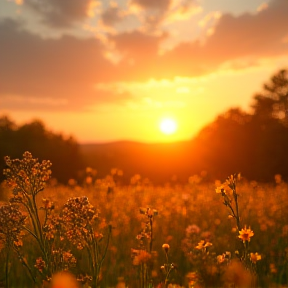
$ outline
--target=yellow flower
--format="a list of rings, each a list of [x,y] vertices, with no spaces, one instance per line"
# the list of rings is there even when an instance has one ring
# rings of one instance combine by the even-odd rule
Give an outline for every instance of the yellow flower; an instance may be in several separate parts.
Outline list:
[[[249,226],[248,230],[245,225],[244,229],[243,229],[240,231],[239,232],[240,235],[238,236],[241,240],[242,238],[243,244],[246,241],[250,242],[250,238],[255,235],[254,234],[254,233],[250,228]]]
[[[217,258],[217,263],[220,264],[224,262],[225,262],[226,258],[225,260],[225,254],[221,254],[223,255],[218,255]]]
[[[224,195],[222,194],[224,193],[226,195],[232,195],[233,193],[233,191],[227,183],[224,183],[222,184],[216,188],[216,193]]]
[[[167,253],[170,247],[169,244],[163,244],[162,247],[166,253]]]
[[[224,193],[224,190],[223,185],[221,185],[216,188],[216,193],[221,194],[223,191]]]
[[[212,244],[212,243],[204,241],[205,240],[201,240],[195,248],[199,250],[205,249],[206,248],[213,245]]]
[[[257,252],[255,253],[250,253],[250,259],[252,263],[256,264],[257,261],[261,260],[261,254],[260,256]]]

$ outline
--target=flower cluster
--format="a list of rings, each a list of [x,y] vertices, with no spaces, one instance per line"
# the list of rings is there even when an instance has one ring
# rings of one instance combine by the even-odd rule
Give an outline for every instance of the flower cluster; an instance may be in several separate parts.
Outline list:
[[[169,281],[170,275],[173,270],[176,269],[176,265],[174,263],[170,263],[169,260],[168,254],[170,247],[170,245],[166,243],[162,245],[163,251],[164,249],[166,259],[166,263],[161,266],[160,268],[164,276],[165,277],[163,283],[164,281],[164,283],[166,287]]]
[[[6,156],[4,159],[8,167],[3,172],[7,179],[6,181],[9,186],[13,189],[13,193],[17,202],[22,202],[23,197],[26,198],[30,195],[36,195],[45,188],[46,182],[51,178],[51,172],[50,168],[52,164],[50,161],[43,160],[40,164],[38,160],[33,158],[31,152],[24,152],[22,160],[16,159],[11,160],[9,156]]]
[[[233,194],[233,190],[235,190],[236,189],[237,181],[239,181],[241,177],[240,174],[234,174],[227,177],[226,181],[216,188],[216,193],[229,195]]]
[[[80,250],[92,242],[91,236],[93,237],[91,228],[93,223],[98,217],[98,212],[95,207],[91,205],[86,196],[80,197],[70,198],[65,205],[61,215],[63,223],[65,223],[64,228],[65,233],[68,240]]]
[[[185,255],[189,260],[190,262],[194,262],[197,257],[197,253],[193,250],[200,250],[204,252],[206,251],[209,246],[212,246],[211,239],[211,235],[208,231],[204,231],[200,234],[201,230],[197,225],[193,224],[194,225],[189,225],[186,229],[185,237],[182,241],[181,246],[181,248]]]
[[[41,209],[41,208],[47,211],[48,212],[49,212],[55,208],[54,205],[54,203],[48,199],[44,198],[42,198],[42,200],[43,206],[39,208]]]
[[[226,252],[222,254],[217,256],[217,263],[220,264],[229,262],[231,259],[231,252],[227,251]]]
[[[158,215],[158,211],[156,209],[152,209],[148,207],[146,208],[140,208],[140,214],[148,215],[147,216],[148,218],[152,218],[157,215]]]
[[[223,203],[228,209],[231,214],[229,216],[230,218],[234,218],[236,221],[236,223],[238,231],[240,231],[240,220],[238,202],[238,196],[239,196],[236,191],[237,181],[241,178],[240,174],[233,174],[227,178],[225,182],[216,188],[216,193],[220,194],[223,198]]]
[[[201,240],[197,245],[195,248],[199,250],[201,250],[206,251],[208,247],[212,246],[212,243],[204,241],[205,240]]]
[[[17,205],[13,204],[8,204],[0,207],[0,238],[1,242],[4,242],[7,246],[13,245],[17,247],[22,246],[23,227],[24,227],[26,218],[19,209]]]
[[[87,274],[85,275],[80,274],[79,276],[78,274],[77,281],[83,284],[85,288],[86,286],[91,287],[89,286],[85,283],[93,281],[92,280],[92,276]]]
[[[54,270],[67,270],[71,267],[75,267],[77,261],[73,254],[69,251],[64,251],[63,249],[59,248],[60,249],[53,250],[52,253],[52,262],[54,265]]]
[[[221,194],[222,194],[222,196],[226,195],[230,198],[233,194],[233,190],[234,192],[236,189],[237,181],[239,181],[241,177],[240,174],[234,174],[227,177],[226,181],[216,188],[216,193]]]
[[[46,267],[46,263],[45,262],[42,258],[43,257],[40,257],[36,259],[36,263],[35,263],[34,267],[36,267],[40,273],[43,273],[43,271]]]
[[[147,249],[145,247],[144,240],[148,240],[146,241],[148,242],[150,247],[149,249],[150,253],[152,252],[153,232],[153,224],[154,216],[158,215],[158,211],[154,209],[148,207],[146,208],[140,208],[140,214],[142,214],[146,216],[147,217],[146,220],[143,224],[144,224],[144,228],[142,230],[136,237],[137,240],[140,240],[140,247],[141,245],[143,249]]]
[[[61,238],[61,235],[62,219],[57,215],[48,215],[48,216],[42,229],[43,233],[43,234],[47,240],[53,240],[59,231],[60,235]]]

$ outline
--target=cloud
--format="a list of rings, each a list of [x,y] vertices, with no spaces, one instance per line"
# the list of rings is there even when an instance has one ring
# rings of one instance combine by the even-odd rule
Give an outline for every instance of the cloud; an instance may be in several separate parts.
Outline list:
[[[177,22],[178,21],[183,21],[191,19],[191,17],[202,12],[202,8],[199,4],[198,1],[192,0],[194,1],[188,0],[177,0],[179,1],[174,1],[173,4],[168,11],[167,11],[163,21],[165,23],[164,24]]]
[[[159,25],[163,21],[165,14],[171,6],[173,0],[161,0],[157,1],[151,0],[130,0],[128,3],[129,10],[137,17],[142,25],[141,28],[142,31],[149,32],[150,34],[154,34],[158,32]]]
[[[93,104],[110,103],[123,103],[132,96],[124,91],[104,91],[97,87],[97,83],[103,83],[123,81],[146,81],[152,78],[157,79],[173,79],[177,76],[186,77],[194,77],[215,71],[223,66],[244,68],[239,63],[255,64],[262,59],[275,57],[288,54],[288,43],[283,40],[287,37],[288,17],[288,2],[284,0],[269,1],[269,7],[254,14],[245,14],[238,16],[223,14],[214,26],[214,34],[206,38],[204,43],[200,41],[192,41],[180,44],[163,55],[158,52],[161,44],[169,35],[164,33],[157,35],[151,35],[142,31],[125,32],[108,36],[110,54],[120,55],[119,60],[113,63],[107,57],[107,45],[95,38],[79,38],[67,35],[56,39],[43,38],[22,29],[20,23],[7,19],[0,22],[1,51],[0,56],[0,94],[1,100],[6,106],[15,101],[20,108],[24,108],[30,105],[34,107],[67,107],[64,109],[83,109]],[[21,101],[21,97],[29,102]]]
[[[281,42],[282,37],[287,33],[288,21],[287,12],[288,14],[288,2],[284,0],[273,0],[267,9],[260,11],[256,15],[248,14],[244,14],[238,17],[234,17],[228,14],[224,15],[219,21],[215,28],[215,32],[212,36],[208,38],[206,45],[206,49],[213,48],[213,54],[221,59],[226,60],[245,56],[262,57],[267,57],[283,53],[287,54],[287,45],[283,45]]]
[[[143,25],[141,28],[143,31],[151,33],[156,30],[161,29],[161,26],[173,23],[190,19],[194,15],[201,12],[202,9],[197,0],[160,0],[156,1],[152,0],[130,0],[129,5],[130,9],[138,16]]]
[[[161,79],[162,78],[172,78],[176,76],[196,76],[202,74],[209,73],[214,70],[220,69],[223,65],[229,63],[233,66],[233,62],[239,63],[239,61],[248,64],[255,63],[262,58],[266,58],[283,55],[287,55],[288,45],[284,40],[287,35],[288,19],[287,15],[288,9],[288,2],[285,0],[275,0],[270,3],[268,8],[255,14],[245,14],[238,16],[234,16],[230,14],[223,14],[221,18],[217,20],[214,29],[214,34],[206,38],[204,43],[198,40],[179,44],[178,46],[162,55],[158,53],[161,42],[168,35],[148,36],[143,33],[139,32],[120,34],[112,38],[115,43],[115,47],[126,54],[120,62],[118,67],[122,72],[120,77],[124,78],[123,80],[135,79],[135,77],[145,80],[151,78]]]
[[[131,6],[132,5],[144,10],[151,9],[162,11],[164,10],[164,11],[168,9],[170,6],[172,2],[172,0],[156,0],[158,1],[152,0],[130,0],[129,4],[127,5]]]
[[[101,19],[104,25],[109,26],[113,26],[123,20],[127,14],[126,12],[121,9],[116,5],[112,5],[114,6],[111,6],[107,9],[101,14]]]
[[[85,18],[94,16],[94,8],[100,5],[96,0],[49,0],[24,0],[24,5],[41,15],[43,22],[50,26],[57,27],[68,27],[77,22],[84,20]]]
[[[15,106],[20,106],[43,107],[58,107],[64,109],[82,108],[93,103],[100,103],[113,101],[118,102],[128,96],[124,94],[114,93],[108,93],[95,89],[94,85],[97,81],[104,82],[110,80],[114,68],[112,63],[107,60],[104,56],[105,48],[99,40],[95,39],[80,39],[70,36],[64,36],[58,39],[43,39],[39,36],[30,33],[21,29],[19,23],[11,20],[5,20],[0,23],[1,50],[0,57],[0,77],[1,81],[0,92],[2,103],[8,105],[14,101]],[[28,99],[28,102],[22,104],[20,97]]]
[[[129,32],[119,34],[112,36],[110,36],[110,40],[114,42],[115,48],[119,50],[123,54],[124,54],[129,61],[132,59],[137,63],[145,61],[153,61],[153,58],[157,58],[158,52],[158,48],[161,41],[165,39],[166,35],[167,34],[163,34],[159,36],[153,36],[143,33],[139,31],[135,31]]]
[[[287,55],[288,49],[287,43],[283,41],[286,34],[287,36],[288,19],[287,15],[288,11],[288,2],[284,0],[275,0],[270,3],[268,8],[255,14],[244,14],[237,17],[229,14],[223,14],[214,27],[214,32],[211,36],[206,38],[205,43],[198,41],[189,42],[180,44],[171,51],[164,54],[162,60],[163,70],[169,71],[169,67],[175,71],[182,73],[182,76],[189,75],[196,73],[203,73],[219,68],[219,66],[228,61],[238,61],[242,58],[251,58],[255,61],[264,57],[271,57],[279,55]]]
[[[260,12],[268,8],[270,6],[265,2],[263,2],[259,7],[258,5],[257,11]]]

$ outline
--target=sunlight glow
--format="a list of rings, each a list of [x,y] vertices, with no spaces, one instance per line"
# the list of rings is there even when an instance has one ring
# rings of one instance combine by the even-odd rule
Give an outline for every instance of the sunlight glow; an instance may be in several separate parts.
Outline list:
[[[162,133],[169,135],[175,133],[177,129],[177,125],[175,121],[175,120],[168,118],[164,119],[163,119],[160,124],[160,129]]]

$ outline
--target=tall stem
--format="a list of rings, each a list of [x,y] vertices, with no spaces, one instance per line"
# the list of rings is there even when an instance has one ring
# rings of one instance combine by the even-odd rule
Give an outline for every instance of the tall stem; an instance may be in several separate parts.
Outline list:
[[[9,266],[10,250],[10,243],[9,245],[10,239],[8,239],[7,252],[6,257],[5,274],[6,280],[5,278],[6,282],[6,288],[9,288]]]
[[[238,200],[238,196],[236,190],[236,186],[233,190],[234,197],[236,208],[236,219],[238,231],[240,231],[241,227],[240,229],[240,219],[239,215]]]
[[[43,246],[44,246],[44,244],[42,232],[42,228],[39,217],[38,210],[36,202],[36,195],[33,195],[32,202],[34,212],[36,221],[37,229],[38,229],[39,237]]]
[[[36,280],[30,268],[27,264],[25,260],[24,260],[22,255],[21,254],[18,249],[15,249],[16,252],[18,256],[21,261],[22,265],[28,270],[29,274],[32,279],[35,284],[36,282]]]
[[[150,254],[152,252],[153,242],[153,222],[152,217],[148,220],[150,220],[151,233],[150,246]]]

